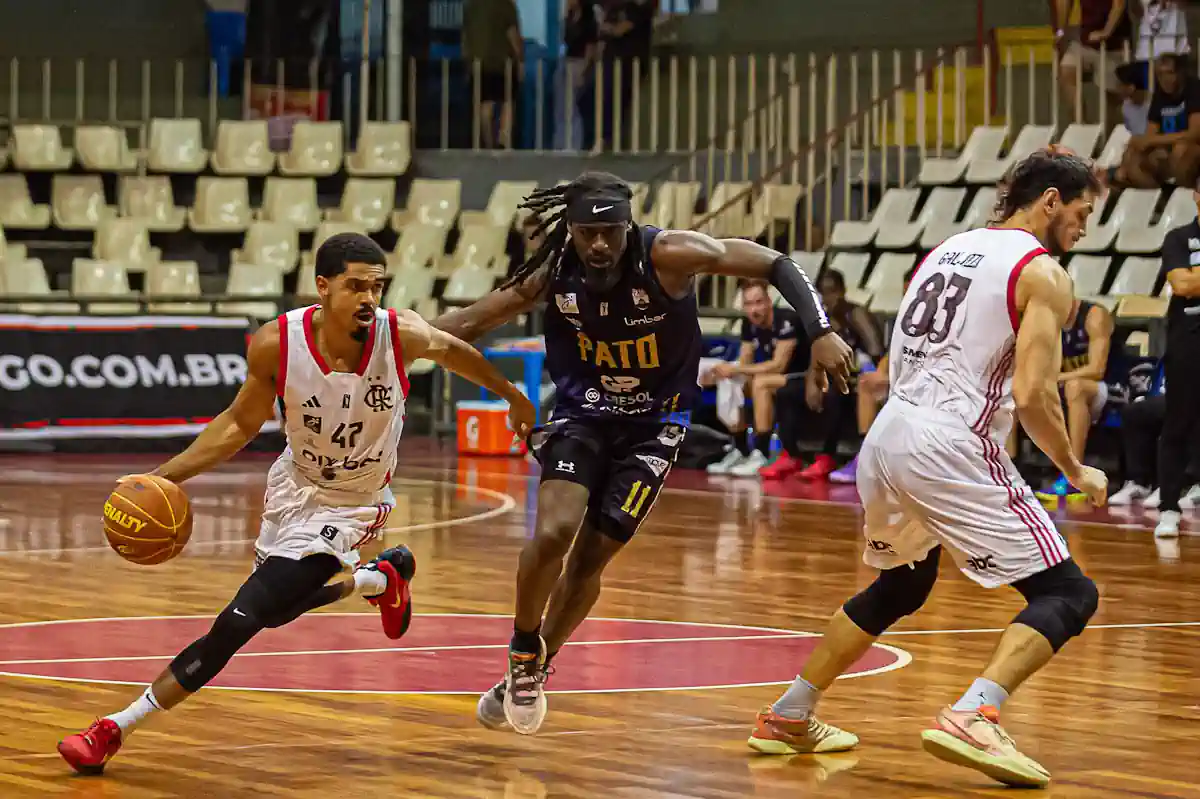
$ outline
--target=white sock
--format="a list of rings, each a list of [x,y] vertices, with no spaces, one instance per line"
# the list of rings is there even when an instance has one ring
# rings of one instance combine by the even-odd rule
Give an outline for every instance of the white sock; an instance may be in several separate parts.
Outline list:
[[[975,710],[982,706],[988,705],[999,708],[1009,696],[1008,691],[1000,685],[984,678],[977,678],[963,696],[954,704],[952,709],[958,711],[970,711]]]
[[[153,712],[162,710],[154,696],[152,688],[148,687],[140,696],[125,709],[106,717],[114,721],[121,729],[123,738],[133,731],[143,718]]]
[[[784,694],[773,704],[772,709],[778,714],[789,720],[801,720],[807,718],[812,712],[822,692],[801,677],[797,676]]]
[[[353,575],[355,590],[359,595],[365,598],[373,598],[383,593],[387,587],[387,576],[376,569],[358,568]]]

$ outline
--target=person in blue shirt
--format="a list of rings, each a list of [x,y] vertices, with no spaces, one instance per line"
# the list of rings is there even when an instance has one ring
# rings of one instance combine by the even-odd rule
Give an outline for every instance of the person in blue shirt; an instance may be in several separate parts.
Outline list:
[[[1146,134],[1132,137],[1127,148],[1124,161],[1118,173],[1118,180],[1136,188],[1157,188],[1173,180],[1177,186],[1193,186],[1200,171],[1200,82],[1187,70],[1185,56],[1168,54],[1159,57],[1155,64],[1156,83],[1150,106]]]

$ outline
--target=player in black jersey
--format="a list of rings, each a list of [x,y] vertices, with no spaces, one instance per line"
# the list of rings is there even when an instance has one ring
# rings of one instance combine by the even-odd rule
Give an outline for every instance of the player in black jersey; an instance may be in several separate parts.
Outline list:
[[[514,629],[505,680],[481,697],[477,717],[488,728],[511,726],[523,735],[536,733],[547,713],[543,685],[548,664],[599,598],[602,570],[630,539],[651,510],[687,430],[689,408],[696,392],[701,343],[694,291],[696,274],[717,274],[771,281],[794,308],[811,343],[813,366],[846,393],[852,350],[834,333],[809,278],[788,256],[744,239],[717,240],[693,231],[662,231],[633,223],[630,186],[613,175],[588,171],[569,184],[532,193],[523,206],[535,215],[544,242],[501,288],[471,306],[441,316],[432,325],[469,341],[545,300],[547,365],[558,392],[552,420],[532,435],[530,443],[542,466],[537,527],[520,556]]]

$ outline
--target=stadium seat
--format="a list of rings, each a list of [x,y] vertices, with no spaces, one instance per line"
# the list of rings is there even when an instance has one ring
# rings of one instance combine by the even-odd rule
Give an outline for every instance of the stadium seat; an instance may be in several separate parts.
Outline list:
[[[410,166],[412,151],[410,126],[408,122],[367,122],[362,127],[355,151],[346,155],[345,164],[346,170],[352,177],[393,177],[405,174]]]
[[[1001,179],[1012,164],[1037,150],[1049,146],[1055,133],[1053,126],[1024,125],[1019,132],[1013,144],[1005,156],[994,156],[981,155],[973,159],[966,169],[966,182],[976,184],[995,183]]]
[[[1126,319],[1137,318],[1141,319],[1150,318],[1160,318],[1165,316],[1169,302],[1169,298],[1161,297],[1152,297],[1137,295],[1128,295],[1120,298],[1115,312],[1117,317]]]
[[[226,294],[237,296],[259,296],[270,297],[273,301],[254,302],[246,301],[221,302],[217,304],[218,312],[223,314],[244,315],[259,319],[268,319],[276,316],[280,310],[278,304],[273,300],[283,294],[283,282],[281,272],[273,267],[239,263],[235,263],[230,266],[229,276],[226,287]],[[315,281],[309,292],[315,295]]]
[[[107,205],[102,178],[98,175],[72,175],[58,174],[53,177],[52,188],[52,214],[55,226],[64,230],[95,230],[102,221],[117,217],[117,208]]]
[[[101,260],[75,258],[72,267],[72,295],[76,297],[89,296],[110,296],[127,298],[133,294],[130,287],[126,266]],[[85,304],[85,312],[95,314],[137,314],[140,306],[136,303],[112,303],[101,302]]]
[[[12,243],[8,242],[4,233],[3,228],[0,228],[0,262],[7,261],[24,261],[26,258],[26,245],[19,243]]]
[[[406,225],[414,224],[433,225],[447,230],[453,226],[461,208],[461,182],[455,179],[417,179],[412,182],[405,207],[394,212],[392,216],[392,228],[400,233]]]
[[[772,238],[785,233],[791,225],[795,225],[797,205],[805,190],[805,186],[788,184],[767,184],[756,199],[752,202],[750,214],[747,220],[747,226],[741,235],[752,238],[756,238],[766,235]]]
[[[271,173],[275,167],[276,157],[270,148],[267,120],[222,120],[218,126],[215,148],[211,157],[212,170],[217,174],[224,176],[262,176]]]
[[[1115,296],[1134,295],[1151,296],[1161,268],[1161,262],[1160,258],[1135,257],[1128,257],[1121,265],[1107,293]]]
[[[632,194],[631,202],[633,221],[638,225],[646,224],[646,202],[649,195],[650,188],[649,184],[642,182],[632,182],[630,186]]]
[[[920,239],[927,226],[935,220],[952,220],[957,217],[966,197],[966,188],[936,187],[921,206],[915,221],[883,220],[879,225],[875,238],[875,246],[884,249],[901,249],[914,246]]]
[[[694,181],[688,182],[666,181],[658,185],[651,208],[646,211],[644,218],[647,224],[663,229],[691,229],[695,216],[695,210],[701,191],[701,183]]]
[[[815,280],[820,274],[825,258],[825,252],[819,252],[793,251],[789,254],[793,261],[799,265],[811,279]]]
[[[981,187],[975,193],[962,219],[956,221],[953,217],[933,218],[928,221],[921,236],[920,245],[923,250],[930,250],[937,246],[947,238],[958,233],[986,225],[994,211],[997,199],[996,191],[990,187]]]
[[[111,126],[96,125],[76,127],[74,141],[77,160],[87,171],[120,173],[138,170],[140,163],[139,156],[130,150],[125,132],[121,129]]]
[[[1160,251],[1167,231],[1196,219],[1197,210],[1192,188],[1175,188],[1170,194],[1162,213],[1155,224],[1141,224],[1133,225],[1123,224],[1118,232],[1115,245],[1118,252],[1142,254]]]
[[[916,263],[916,254],[885,253],[880,256],[863,287],[872,294],[871,307],[873,311],[887,314],[894,313],[899,309],[904,293],[903,277]]]
[[[152,232],[176,232],[182,230],[186,222],[187,210],[175,205],[173,192],[170,180],[167,176],[125,176],[120,180],[118,192],[119,208],[121,216],[139,220]]]
[[[431,297],[434,288],[435,276],[434,270],[421,264],[407,263],[389,271],[392,277],[384,302],[386,308],[409,309],[414,308],[421,302]]]
[[[116,263],[131,271],[141,271],[161,261],[161,250],[150,246],[148,230],[144,222],[134,219],[118,218],[104,221],[98,226],[92,249],[93,258],[102,261]]]
[[[148,298],[168,296],[192,296],[199,297],[201,293],[198,265],[192,261],[165,261],[155,265],[146,271],[145,293]],[[149,313],[190,313],[209,314],[212,310],[211,304],[206,302],[152,302],[147,305]]]
[[[354,223],[336,222],[322,222],[316,230],[312,243],[312,249],[302,253],[302,265],[315,263],[315,253],[328,237],[344,233],[357,233],[366,235],[367,231],[360,225]]]
[[[1107,256],[1083,255],[1073,255],[1067,266],[1068,272],[1074,283],[1074,290],[1077,297],[1093,300],[1101,295],[1102,288],[1111,264],[1111,258]]]
[[[341,121],[317,122],[303,120],[296,123],[292,130],[290,149],[279,156],[279,172],[284,175],[321,177],[334,175],[341,169],[343,158],[343,130]]]
[[[753,183],[741,181],[733,182],[719,182],[714,186],[712,194],[707,201],[705,216],[720,211],[705,224],[703,229],[707,234],[716,238],[729,238],[741,236],[746,228],[749,215],[749,191]]]
[[[389,272],[394,273],[396,268],[404,268],[410,265],[433,268],[434,263],[441,258],[446,239],[446,228],[429,225],[419,225],[413,224],[405,227],[401,232],[393,252],[389,254]]]
[[[0,226],[10,229],[31,230],[42,230],[50,227],[51,217],[50,205],[33,205],[24,175],[17,174],[0,175]]]
[[[1100,155],[1096,161],[1096,165],[1103,169],[1111,169],[1120,165],[1132,134],[1122,123],[1114,127]]]
[[[194,207],[188,211],[188,224],[193,231],[204,233],[228,233],[246,231],[252,219],[247,182],[243,177],[206,177],[198,178]]]
[[[0,287],[7,296],[59,297],[69,301],[69,292],[60,290],[51,291],[48,278],[42,261],[38,259],[30,259],[0,261]],[[52,303],[38,302],[16,303],[16,310],[21,313],[78,313],[79,307],[77,303],[63,301]]]
[[[257,218],[279,223],[286,223],[300,232],[310,232],[316,229],[321,220],[321,214],[318,206],[316,184],[314,178],[291,178],[269,177],[266,181],[263,206],[256,215]]]
[[[200,173],[208,165],[209,153],[204,147],[200,120],[193,118],[174,119],[154,118],[150,124],[150,141],[147,163],[150,171],[172,173]]]
[[[476,225],[462,230],[453,253],[442,257],[438,274],[447,276],[460,267],[473,264],[490,271],[498,272],[501,277],[507,268],[506,248],[507,228]]]
[[[847,288],[856,288],[862,285],[870,263],[870,254],[863,252],[841,252],[834,255],[831,261],[827,264],[826,269],[839,272],[843,277]],[[819,274],[810,271],[809,275]]]
[[[231,262],[254,264],[276,268],[283,274],[289,273],[295,269],[299,256],[297,231],[288,224],[264,221],[255,221],[250,224],[242,248],[231,250]]]
[[[923,185],[948,185],[960,181],[968,170],[969,165],[977,159],[998,159],[1007,137],[1007,129],[1003,127],[978,126],[971,133],[963,149],[956,158],[926,158],[921,166],[918,182]]]
[[[1103,128],[1099,125],[1076,123],[1072,123],[1066,128],[1057,144],[1085,158],[1091,158],[1100,144],[1103,134]]]
[[[12,137],[14,144],[12,156],[13,165],[20,171],[61,171],[70,169],[74,159],[74,151],[63,146],[59,129],[56,125],[19,124],[12,127]]]
[[[517,217],[518,205],[537,188],[536,181],[521,181],[499,180],[493,187],[486,209],[482,211],[465,210],[460,213],[459,225],[463,228],[478,225],[508,229],[512,227]]]
[[[1159,196],[1159,189],[1125,189],[1120,195],[1107,221],[1101,224],[1102,207],[1095,210],[1089,219],[1086,235],[1073,248],[1075,252],[1102,252],[1109,249],[1122,231],[1126,229],[1135,230],[1148,228]],[[1106,205],[1110,195],[1106,195],[1101,205]]]
[[[868,247],[882,226],[909,226],[920,195],[918,189],[889,188],[885,193],[870,219],[865,221],[847,220],[838,221],[834,226],[830,242],[831,246],[842,249],[854,249]]]
[[[324,217],[326,221],[354,223],[371,233],[376,233],[384,229],[387,225],[395,204],[395,182],[387,178],[352,178],[347,179],[344,187],[339,208],[325,210]]]
[[[474,301],[488,294],[492,289],[496,274],[475,263],[467,263],[455,269],[450,276],[443,294],[445,300]]]

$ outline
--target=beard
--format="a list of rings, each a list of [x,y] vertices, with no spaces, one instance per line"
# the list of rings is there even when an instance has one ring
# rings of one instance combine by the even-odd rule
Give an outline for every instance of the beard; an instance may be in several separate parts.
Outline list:
[[[607,268],[597,268],[585,265],[584,276],[585,284],[590,291],[603,292],[610,290],[620,278],[621,274],[619,263]]]
[[[1061,244],[1062,239],[1063,225],[1061,221],[1053,220],[1048,224],[1046,237],[1047,241],[1043,243],[1050,255],[1056,259],[1059,259],[1066,255],[1069,248],[1065,247]]]

